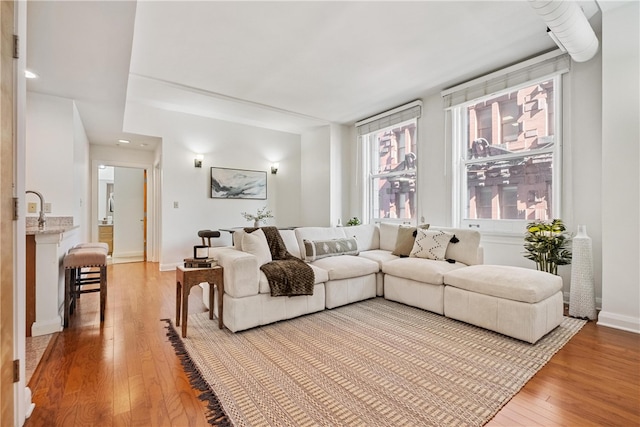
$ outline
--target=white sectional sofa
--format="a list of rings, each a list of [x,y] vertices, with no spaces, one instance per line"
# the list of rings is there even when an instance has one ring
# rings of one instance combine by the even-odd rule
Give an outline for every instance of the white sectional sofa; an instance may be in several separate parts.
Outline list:
[[[493,272],[505,273],[501,266],[482,266],[483,256],[479,233],[475,230],[435,227],[422,234],[442,231],[443,247],[437,249],[436,260],[422,252],[402,257],[395,254],[408,255],[406,246],[401,250],[400,236],[412,232],[397,224],[383,223],[348,227],[302,227],[291,230],[279,230],[289,253],[304,260],[314,270],[315,280],[313,295],[283,296],[272,297],[266,276],[260,269],[260,254],[250,253],[243,246],[244,230],[234,232],[234,247],[210,248],[209,253],[224,269],[224,324],[230,331],[235,332],[379,296],[440,314],[455,318],[527,341],[534,342],[559,324],[562,318],[561,278],[528,269],[511,268],[508,272],[509,282],[505,286],[520,286],[518,282],[520,275],[525,283],[520,291],[504,293],[501,289],[494,289],[490,280],[477,287],[471,285],[474,275],[456,274],[472,266],[479,266],[489,278]],[[321,253],[325,242],[340,241],[358,246],[330,256]],[[505,321],[489,322],[485,319],[503,316],[499,310],[500,304],[509,308],[508,325],[504,326]],[[475,293],[484,302],[489,294],[489,307],[483,307],[479,310],[469,306],[469,301],[477,300]],[[528,313],[521,326],[513,318],[513,307]],[[461,286],[462,291],[445,289]],[[545,289],[536,293],[539,286]],[[524,310],[531,303],[531,309]]]

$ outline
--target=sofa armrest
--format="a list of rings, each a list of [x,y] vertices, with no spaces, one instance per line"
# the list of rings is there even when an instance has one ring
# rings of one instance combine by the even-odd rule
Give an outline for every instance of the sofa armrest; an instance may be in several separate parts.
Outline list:
[[[237,250],[232,247],[213,247],[209,249],[209,257],[217,259],[218,264],[224,268],[224,291],[232,297],[237,298],[245,297],[259,294],[259,271],[257,258],[254,255]]]

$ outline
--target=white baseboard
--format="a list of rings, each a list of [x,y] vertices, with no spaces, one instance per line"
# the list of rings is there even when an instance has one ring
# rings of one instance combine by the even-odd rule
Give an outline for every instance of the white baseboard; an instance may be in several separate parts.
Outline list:
[[[176,263],[172,263],[160,264],[159,267],[160,271],[166,271],[175,270],[177,266],[183,265],[183,262],[180,262]]]
[[[622,330],[640,334],[640,318],[635,318],[630,316],[626,316],[614,313],[603,311],[601,311],[598,316],[597,324],[600,326],[604,326]]]
[[[113,252],[111,256],[113,257],[111,258],[120,258],[139,257],[143,257],[144,255],[144,251],[126,251],[122,252]]]
[[[63,319],[59,316],[54,317],[54,318],[43,321],[35,321],[32,325],[32,336],[38,336],[50,334],[56,332],[63,331],[62,320]]]
[[[32,401],[32,392],[30,388],[29,387],[25,387],[25,418],[29,418],[31,415],[35,407],[35,405]]]

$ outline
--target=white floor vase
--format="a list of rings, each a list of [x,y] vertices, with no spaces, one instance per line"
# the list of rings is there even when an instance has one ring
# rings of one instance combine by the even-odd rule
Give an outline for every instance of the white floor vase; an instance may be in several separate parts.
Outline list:
[[[592,248],[592,240],[587,234],[585,225],[579,225],[577,234],[573,239],[573,254],[571,272],[571,279],[569,309],[569,315],[573,317],[593,319],[596,319],[597,315],[595,304],[595,289],[593,269]]]

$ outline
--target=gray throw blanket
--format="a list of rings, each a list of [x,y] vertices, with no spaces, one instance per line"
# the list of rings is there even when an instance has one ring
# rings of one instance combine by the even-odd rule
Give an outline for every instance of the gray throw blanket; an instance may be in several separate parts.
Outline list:
[[[315,278],[313,269],[303,261],[288,252],[280,234],[277,228],[271,226],[262,228],[268,243],[272,258],[272,262],[266,263],[260,267],[267,278],[270,288],[271,296],[282,296],[313,295],[313,291]],[[252,227],[243,229],[245,232],[250,233],[258,229]]]

